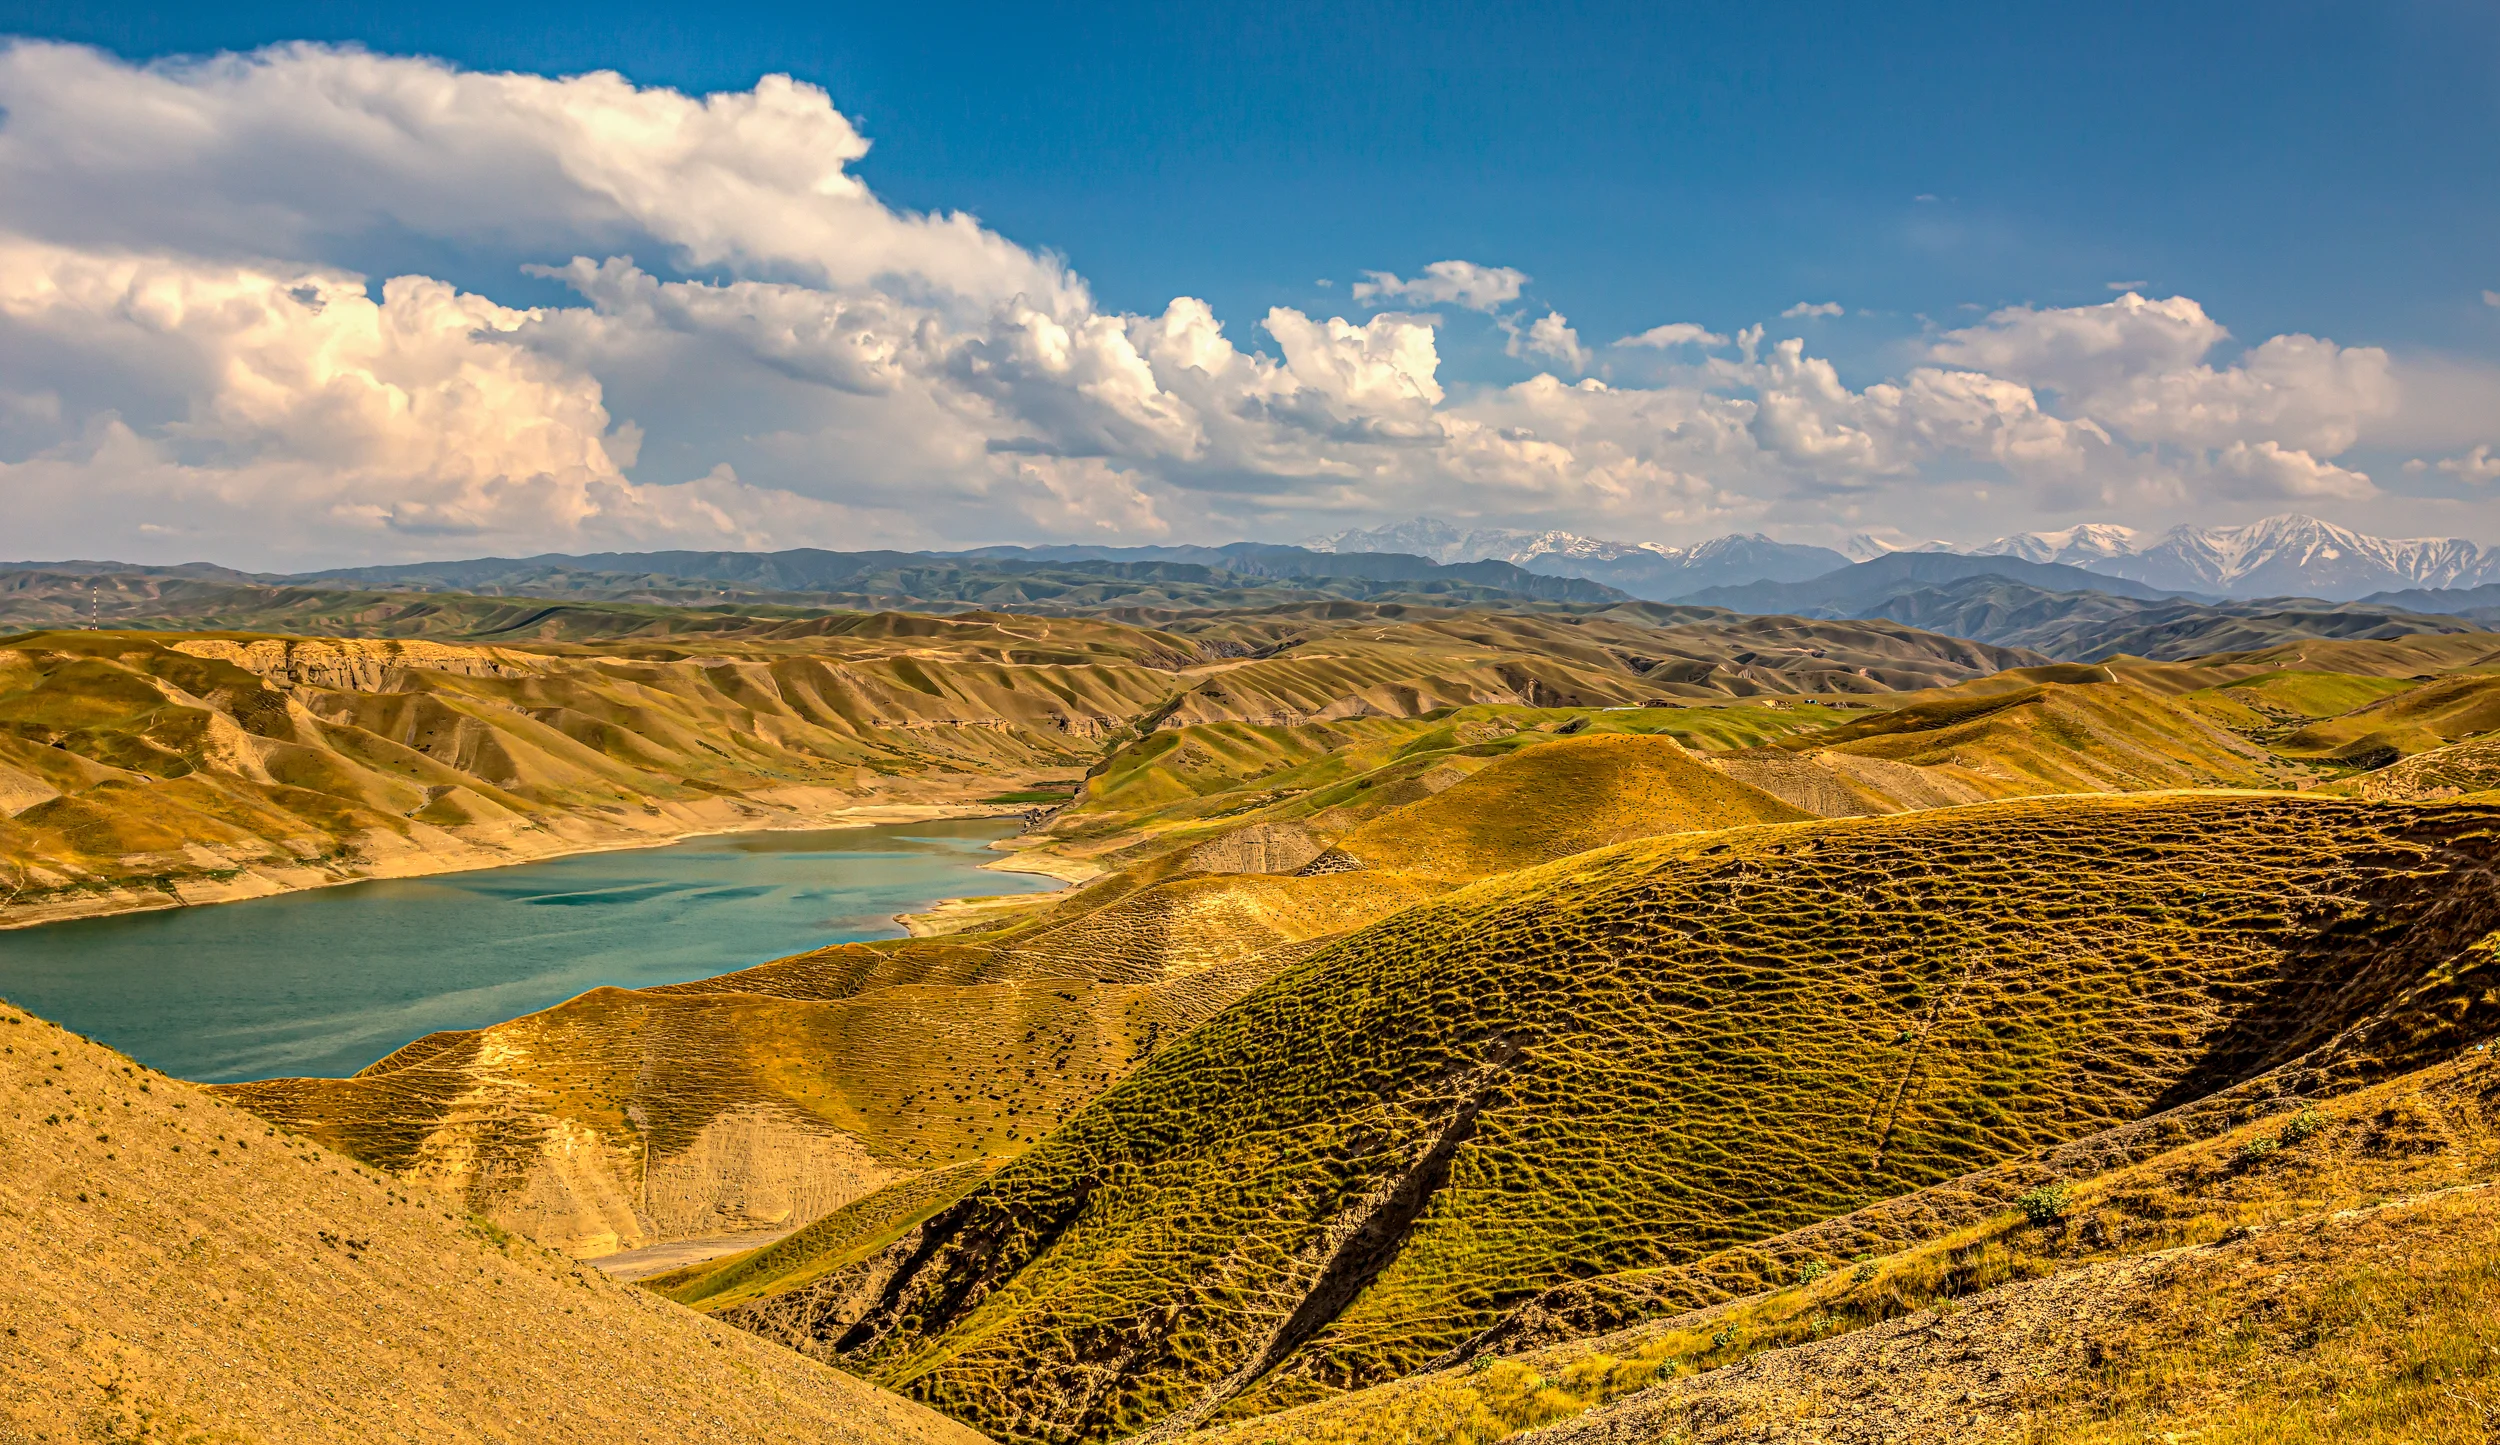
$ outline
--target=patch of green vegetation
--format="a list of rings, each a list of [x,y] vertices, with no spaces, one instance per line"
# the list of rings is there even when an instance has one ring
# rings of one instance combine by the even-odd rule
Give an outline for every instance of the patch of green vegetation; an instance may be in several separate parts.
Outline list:
[[[2500,1079],[2486,1055],[2472,1055],[2286,1115],[2274,1115],[2085,1180],[2042,1186],[1960,1228],[1946,1229],[1841,1274],[1812,1259],[1789,1276],[1703,1298],[1712,1308],[1503,1357],[1479,1354],[1461,1368],[1429,1373],[1189,1436],[1209,1445],[1484,1445],[1748,1358],[1826,1340],[1927,1310],[1945,1312],[1988,1291],[2109,1261],[2223,1240],[2416,1192],[2483,1183],[2500,1174]],[[2116,1362],[2158,1329],[2154,1298],[2141,1296],[2092,1316],[2093,1349]],[[2148,1391],[2149,1373],[2132,1389],[2126,1416],[2141,1425],[2164,1404],[2187,1404],[2191,1420],[2210,1408],[2217,1393]],[[2406,1312],[2390,1310],[2352,1334],[2365,1349],[2401,1345]],[[2315,1336],[2297,1321],[2274,1316],[2260,1332],[2287,1344]],[[2272,1144],[2265,1169],[2252,1171],[2239,1161],[2252,1142]],[[2165,1341],[2143,1364],[2185,1362],[2174,1341]],[[2407,1250],[2408,1259],[2442,1252],[2444,1242],[2424,1237]],[[2002,1182],[1974,1178],[1935,1192],[2000,1189]],[[2487,1203],[2472,1219],[2478,1232],[2500,1221]],[[1718,1272],[1707,1257],[1687,1267],[1697,1279]],[[1906,1208],[1892,1213],[1950,1219],[1952,1212]],[[2138,1440],[2142,1434],[2102,1435],[2087,1427],[2078,1438]],[[2069,1438],[2056,1429],[2035,1438]]]
[[[1386,919],[1285,973],[1164,1051],[931,1225],[933,1239],[864,1325],[859,1368],[997,1434],[1020,1440],[1092,1440],[1226,1412],[1255,1414],[1409,1373],[1487,1326],[1505,1306],[1567,1278],[1671,1262],[1765,1238],[2210,1093],[2318,1046],[2321,1077],[2396,1066],[2471,1025],[2490,980],[2459,961],[2473,940],[2432,922],[2494,850],[2500,814],[2484,808],[2407,809],[2248,794],[2043,800],[1843,822],[1781,825],[1635,843],[1489,881]]]

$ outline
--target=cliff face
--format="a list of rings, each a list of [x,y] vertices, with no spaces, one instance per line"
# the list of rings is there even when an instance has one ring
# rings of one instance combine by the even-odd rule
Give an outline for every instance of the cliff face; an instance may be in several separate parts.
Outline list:
[[[358,692],[406,691],[412,669],[469,677],[524,677],[545,670],[549,659],[499,648],[404,640],[263,638],[244,641],[215,638],[178,640],[170,644],[172,650],[191,656],[226,662],[282,686],[302,686]]]

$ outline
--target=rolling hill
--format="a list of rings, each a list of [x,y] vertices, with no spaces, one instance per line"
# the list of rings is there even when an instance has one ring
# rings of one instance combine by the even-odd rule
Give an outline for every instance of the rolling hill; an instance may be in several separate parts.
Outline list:
[[[1080,772],[1109,735],[1167,695],[1178,642],[1124,628],[1077,624],[1093,636],[1058,642],[1038,619],[1011,630],[981,622],[909,621],[813,638],[802,655],[592,655],[462,644],[100,632],[35,633],[0,643],[0,923],[242,897],[345,879],[476,867],[700,832],[976,808],[980,798]]]
[[[1255,1413],[1406,1374],[1459,1345],[1518,1301],[1572,1276],[1660,1264],[1774,1235],[2296,1066],[2315,1090],[2428,1061],[2489,1024],[2486,969],[2465,960],[2500,918],[2490,867],[2500,813],[2478,808],[2389,808],[2276,795],[2042,799],[1845,822],[1779,825],[1637,843],[1498,878],[1391,917],[1297,965],[1171,1046],[902,1243],[867,1311],[801,1343],[1011,1440],[1083,1440]]]
[[[1412,826],[1350,838],[1382,859],[1319,872],[1211,867],[1201,848],[1165,856],[961,934],[831,948],[709,980],[642,990],[603,989],[487,1030],[429,1035],[348,1079],[286,1079],[218,1086],[221,1095],[406,1179],[421,1180],[502,1226],[581,1257],[798,1226],[897,1186],[916,1199],[930,1178],[1018,1153],[1169,1043],[1318,945],[1484,873],[1546,861],[1619,839],[1800,814],[1701,765],[1669,738],[1617,735],[1546,739],[1461,783],[1455,806],[1405,808]],[[1420,841],[1413,857],[1395,856],[1373,838]]]
[[[9,1339],[0,1354],[0,1435],[23,1441],[418,1442],[547,1439],[588,1442],[857,1442],[861,1445],[979,1445],[975,1431],[514,1239],[424,1190],[379,1174],[13,1008],[0,1005],[0,1111],[0,1221],[11,1250],[0,1293]]]
[[[1349,603],[1117,619],[885,613],[764,614],[399,596],[400,620],[440,636],[325,638],[242,632],[50,631],[0,639],[0,924],[235,898],[347,879],[482,866],[701,832],[957,809],[1072,781],[1120,741],[1157,730],[1223,722],[1294,726],[1356,718],[1406,719],[1463,706],[1623,706],[1951,685],[2034,657],[1881,624],[1805,623],[1640,606],[1544,616]]]

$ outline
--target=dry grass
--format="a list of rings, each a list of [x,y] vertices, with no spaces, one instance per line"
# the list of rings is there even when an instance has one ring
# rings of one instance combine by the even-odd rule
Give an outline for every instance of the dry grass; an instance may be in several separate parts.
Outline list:
[[[997,639],[960,624],[952,655],[887,639],[851,639],[847,655],[685,659],[579,655],[434,644],[80,632],[23,637],[0,651],[0,855],[0,924],[249,895],[358,877],[488,866],[577,849],[745,827],[801,824],[883,805],[969,804],[1008,783],[1080,772],[1105,735],[1169,694],[1169,675],[1135,662],[1021,663],[996,659]]]
[[[979,1436],[931,1413],[561,1259],[460,1213],[453,1203],[362,1166],[16,1010],[0,1006],[0,1220],[10,1259],[0,1276],[0,1435],[15,1440],[115,1442],[492,1441],[840,1441],[975,1445]]]

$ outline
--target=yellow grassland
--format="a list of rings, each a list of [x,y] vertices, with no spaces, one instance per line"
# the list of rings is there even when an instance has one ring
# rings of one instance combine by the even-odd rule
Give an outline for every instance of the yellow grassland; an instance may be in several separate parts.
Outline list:
[[[976,1432],[851,1378],[585,1269],[461,1212],[456,1202],[347,1158],[3,1004],[0,1008],[0,1318],[0,1437],[15,1441],[219,1442],[223,1445],[295,1445],[300,1442],[670,1441],[978,1445]]]

